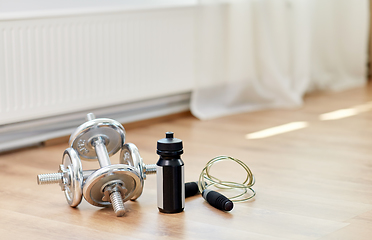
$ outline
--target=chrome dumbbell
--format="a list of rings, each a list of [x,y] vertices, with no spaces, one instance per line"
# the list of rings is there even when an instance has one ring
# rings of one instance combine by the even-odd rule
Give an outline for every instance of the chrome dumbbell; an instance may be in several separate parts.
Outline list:
[[[134,167],[135,169],[138,173],[140,177],[140,181],[141,187],[137,189],[131,200],[134,200],[138,198],[142,193],[144,185],[144,180],[146,180],[146,175],[155,174],[156,174],[156,168],[157,168],[156,164],[151,164],[147,165],[143,163],[143,159],[141,157],[139,153],[139,151],[136,145],[132,143],[127,143],[125,144],[124,144],[120,153],[120,163]]]
[[[82,199],[82,185],[85,180],[94,170],[83,171],[80,159],[76,151],[71,148],[67,148],[63,154],[62,163],[59,167],[58,173],[41,174],[37,176],[37,181],[39,185],[47,184],[51,184],[58,183],[60,186],[62,191],[64,191],[66,199],[68,203],[71,207],[75,207],[79,205]]]
[[[86,200],[93,205],[102,207],[112,205],[117,216],[123,216],[125,213],[124,202],[132,198],[141,186],[140,177],[134,167],[123,164],[119,164],[111,165],[109,156],[113,155],[121,149],[124,144],[125,136],[125,131],[122,125],[115,120],[104,118],[95,119],[94,115],[90,113],[87,116],[88,121],[77,128],[77,130],[71,135],[69,143],[72,148],[76,149],[80,157],[87,160],[98,159],[101,168],[92,173],[85,181],[83,188],[83,195]]]

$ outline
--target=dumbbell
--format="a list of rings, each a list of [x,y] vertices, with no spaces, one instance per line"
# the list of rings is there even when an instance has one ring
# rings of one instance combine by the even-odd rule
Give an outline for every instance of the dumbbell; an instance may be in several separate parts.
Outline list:
[[[80,157],[86,160],[98,159],[101,168],[93,172],[85,181],[83,188],[83,196],[90,204],[102,207],[112,205],[117,216],[123,216],[125,213],[124,202],[132,198],[139,188],[142,188],[141,182],[139,174],[135,168],[131,166],[123,164],[119,164],[111,165],[109,156],[113,155],[121,149],[124,144],[125,136],[125,131],[122,125],[115,120],[104,118],[95,119],[94,115],[91,113],[87,115],[88,121],[78,127],[75,132],[71,135],[69,145],[77,151]]]
[[[80,159],[76,151],[72,148],[67,148],[63,154],[62,163],[59,167],[58,173],[41,174],[37,176],[37,181],[39,185],[59,183],[62,191],[64,191],[66,199],[68,203],[71,207],[75,207],[79,205],[82,199],[82,187],[83,183],[94,170],[89,170],[83,171]]]
[[[67,148],[64,152],[62,160],[62,164],[59,166],[59,171],[56,173],[41,174],[37,176],[37,181],[39,185],[54,184],[58,183],[60,186],[62,191],[64,191],[67,202],[72,207],[78,206],[81,202],[83,194],[82,193],[82,187],[87,178],[96,170],[82,170],[81,162],[79,157],[76,151],[72,148]],[[128,154],[126,154],[128,163],[131,163],[134,168],[134,163],[138,163],[139,153],[134,155],[134,160],[128,158]],[[152,174],[156,173],[156,166],[148,165],[146,173],[148,174]],[[141,182],[141,187],[138,196],[138,192],[133,196],[131,200],[135,200],[141,195],[143,186],[143,180]],[[141,170],[140,176],[145,176],[145,171]],[[146,166],[141,165],[142,167],[141,169],[145,168]],[[138,148],[134,146],[137,152],[138,152]],[[149,167],[155,167],[154,169],[149,169]],[[145,177],[140,178],[145,180]]]

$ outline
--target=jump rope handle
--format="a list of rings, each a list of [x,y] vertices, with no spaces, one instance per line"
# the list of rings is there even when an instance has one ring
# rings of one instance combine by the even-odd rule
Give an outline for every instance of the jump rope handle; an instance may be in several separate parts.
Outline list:
[[[203,198],[212,206],[220,210],[227,211],[231,211],[233,208],[233,202],[223,195],[215,191],[209,189],[205,189],[202,193]],[[197,182],[189,182],[185,183],[185,198],[190,197],[196,195],[201,192],[199,192],[199,190]]]

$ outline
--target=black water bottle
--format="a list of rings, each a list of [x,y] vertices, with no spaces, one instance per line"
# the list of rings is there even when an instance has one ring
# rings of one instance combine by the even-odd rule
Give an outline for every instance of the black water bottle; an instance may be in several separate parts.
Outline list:
[[[176,213],[184,211],[185,199],[184,167],[184,164],[180,157],[183,152],[183,147],[182,140],[174,138],[174,132],[166,132],[166,138],[158,140],[157,145],[157,153],[160,157],[157,163],[157,200],[159,211],[163,213]]]

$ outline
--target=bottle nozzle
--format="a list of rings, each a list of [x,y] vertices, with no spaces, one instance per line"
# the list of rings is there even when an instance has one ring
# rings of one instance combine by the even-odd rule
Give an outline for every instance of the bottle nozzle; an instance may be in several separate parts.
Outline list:
[[[174,133],[172,132],[166,132],[166,138],[174,138]]]

